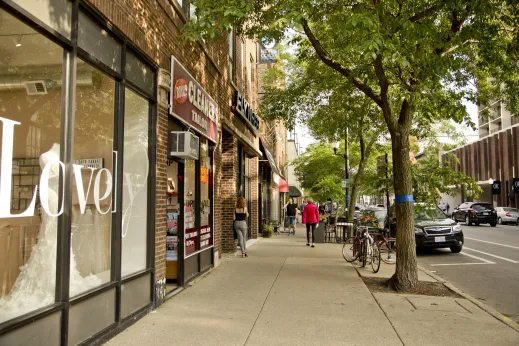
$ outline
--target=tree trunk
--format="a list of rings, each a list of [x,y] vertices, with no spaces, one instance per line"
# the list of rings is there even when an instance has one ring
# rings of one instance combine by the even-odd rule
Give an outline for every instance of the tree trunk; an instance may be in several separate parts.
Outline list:
[[[388,283],[394,289],[400,291],[405,291],[417,284],[418,280],[418,273],[416,255],[416,248],[414,228],[414,204],[410,201],[397,201],[408,196],[412,196],[412,179],[411,164],[409,155],[410,149],[408,132],[401,128],[391,133],[393,159],[394,187],[396,198],[395,206],[397,225],[396,237],[397,249],[397,254],[396,271]]]

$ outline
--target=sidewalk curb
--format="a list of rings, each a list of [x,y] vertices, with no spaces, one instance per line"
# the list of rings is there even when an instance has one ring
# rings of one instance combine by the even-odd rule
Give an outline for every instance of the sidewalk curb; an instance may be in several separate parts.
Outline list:
[[[519,324],[518,324],[509,318],[503,315],[493,308],[481,302],[477,299],[466,293],[441,277],[435,274],[430,271],[419,265],[418,264],[418,269],[428,275],[440,282],[445,286],[451,290],[465,298],[473,303],[481,309],[491,315],[498,320],[514,330],[519,333]]]

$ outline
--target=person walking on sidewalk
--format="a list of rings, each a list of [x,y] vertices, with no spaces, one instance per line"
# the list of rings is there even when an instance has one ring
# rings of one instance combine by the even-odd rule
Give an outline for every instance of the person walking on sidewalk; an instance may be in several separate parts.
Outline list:
[[[318,209],[313,202],[313,198],[307,198],[307,204],[304,208],[302,217],[304,225],[306,223],[307,237],[307,246],[310,246],[310,231],[311,233],[311,239],[312,237],[311,247],[314,248],[315,237],[314,233],[319,221],[319,214]]]
[[[296,203],[294,203],[292,198],[289,198],[289,200],[285,206],[289,230],[289,235],[291,232],[294,236],[295,234],[296,216],[298,209],[298,207]]]
[[[236,231],[240,248],[242,253],[242,257],[248,257],[246,250],[247,223],[246,221],[249,214],[248,213],[246,205],[246,201],[244,197],[239,197],[236,205],[234,217],[234,228]]]

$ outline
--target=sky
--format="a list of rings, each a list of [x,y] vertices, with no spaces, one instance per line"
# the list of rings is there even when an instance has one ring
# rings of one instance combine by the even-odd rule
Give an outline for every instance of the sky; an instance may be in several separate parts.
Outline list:
[[[317,141],[311,136],[307,127],[302,124],[298,124],[296,127],[297,138],[301,148],[299,153],[303,153],[309,145]],[[463,131],[469,142],[474,141],[478,139],[478,132],[476,129],[475,131],[461,124],[455,124],[459,130]],[[478,124],[478,116],[477,107],[475,104],[464,102],[468,112],[471,116],[471,120],[476,124]],[[448,142],[448,138],[440,138],[439,140],[443,142],[445,141]]]

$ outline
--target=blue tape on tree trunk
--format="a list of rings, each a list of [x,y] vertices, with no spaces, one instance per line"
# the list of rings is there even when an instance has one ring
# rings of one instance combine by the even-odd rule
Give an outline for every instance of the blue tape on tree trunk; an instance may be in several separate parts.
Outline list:
[[[400,195],[395,197],[395,201],[398,203],[414,203],[415,201],[413,195]]]

